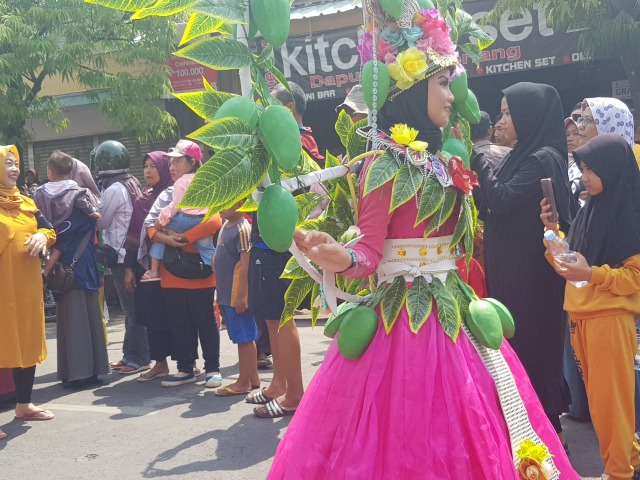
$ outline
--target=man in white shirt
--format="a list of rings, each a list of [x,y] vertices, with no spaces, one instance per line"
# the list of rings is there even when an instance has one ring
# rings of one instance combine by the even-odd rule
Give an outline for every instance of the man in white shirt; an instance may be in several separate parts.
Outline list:
[[[102,218],[98,223],[98,227],[102,232],[103,243],[116,251],[118,255],[117,265],[110,267],[122,312],[125,316],[125,334],[122,359],[111,363],[111,367],[123,374],[133,374],[149,369],[150,358],[146,327],[136,324],[135,313],[135,293],[127,290],[124,283],[124,261],[125,253],[124,244],[132,213],[134,200],[142,193],[138,180],[129,173],[130,158],[127,150],[121,143],[114,141],[105,141],[96,149],[93,161],[104,189],[101,200],[100,211]]]

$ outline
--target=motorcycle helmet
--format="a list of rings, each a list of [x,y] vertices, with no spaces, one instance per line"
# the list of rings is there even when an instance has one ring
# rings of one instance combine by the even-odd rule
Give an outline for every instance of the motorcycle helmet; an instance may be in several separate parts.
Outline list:
[[[119,142],[110,140],[101,143],[95,150],[92,161],[92,167],[99,177],[110,176],[128,172],[130,165],[130,156],[125,146]]]

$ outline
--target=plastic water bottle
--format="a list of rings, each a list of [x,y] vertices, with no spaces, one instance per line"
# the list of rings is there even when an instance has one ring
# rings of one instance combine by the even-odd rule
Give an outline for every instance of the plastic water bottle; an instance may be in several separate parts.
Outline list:
[[[570,250],[569,246],[565,240],[556,235],[554,231],[549,230],[544,233],[544,237],[547,242],[547,247],[553,258],[566,263],[573,263],[577,262],[577,257],[574,251]],[[580,288],[589,283],[586,281],[570,281],[575,287]]]

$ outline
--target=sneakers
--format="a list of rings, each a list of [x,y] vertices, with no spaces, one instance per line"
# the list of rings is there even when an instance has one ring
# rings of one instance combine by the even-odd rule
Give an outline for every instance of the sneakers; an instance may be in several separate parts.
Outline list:
[[[161,386],[168,388],[175,387],[190,383],[194,383],[198,380],[193,372],[189,373],[179,372],[174,375],[161,382]]]
[[[206,375],[206,380],[205,387],[208,388],[216,388],[221,386],[223,379],[223,378],[220,372],[208,372]]]

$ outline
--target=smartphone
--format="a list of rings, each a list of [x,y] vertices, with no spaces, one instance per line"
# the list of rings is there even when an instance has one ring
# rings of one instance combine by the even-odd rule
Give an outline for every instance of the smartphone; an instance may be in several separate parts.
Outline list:
[[[553,223],[558,222],[558,216],[555,199],[553,187],[553,183],[551,178],[545,178],[541,180],[541,184],[543,195],[546,198],[547,202],[551,207],[551,215],[548,220]]]

